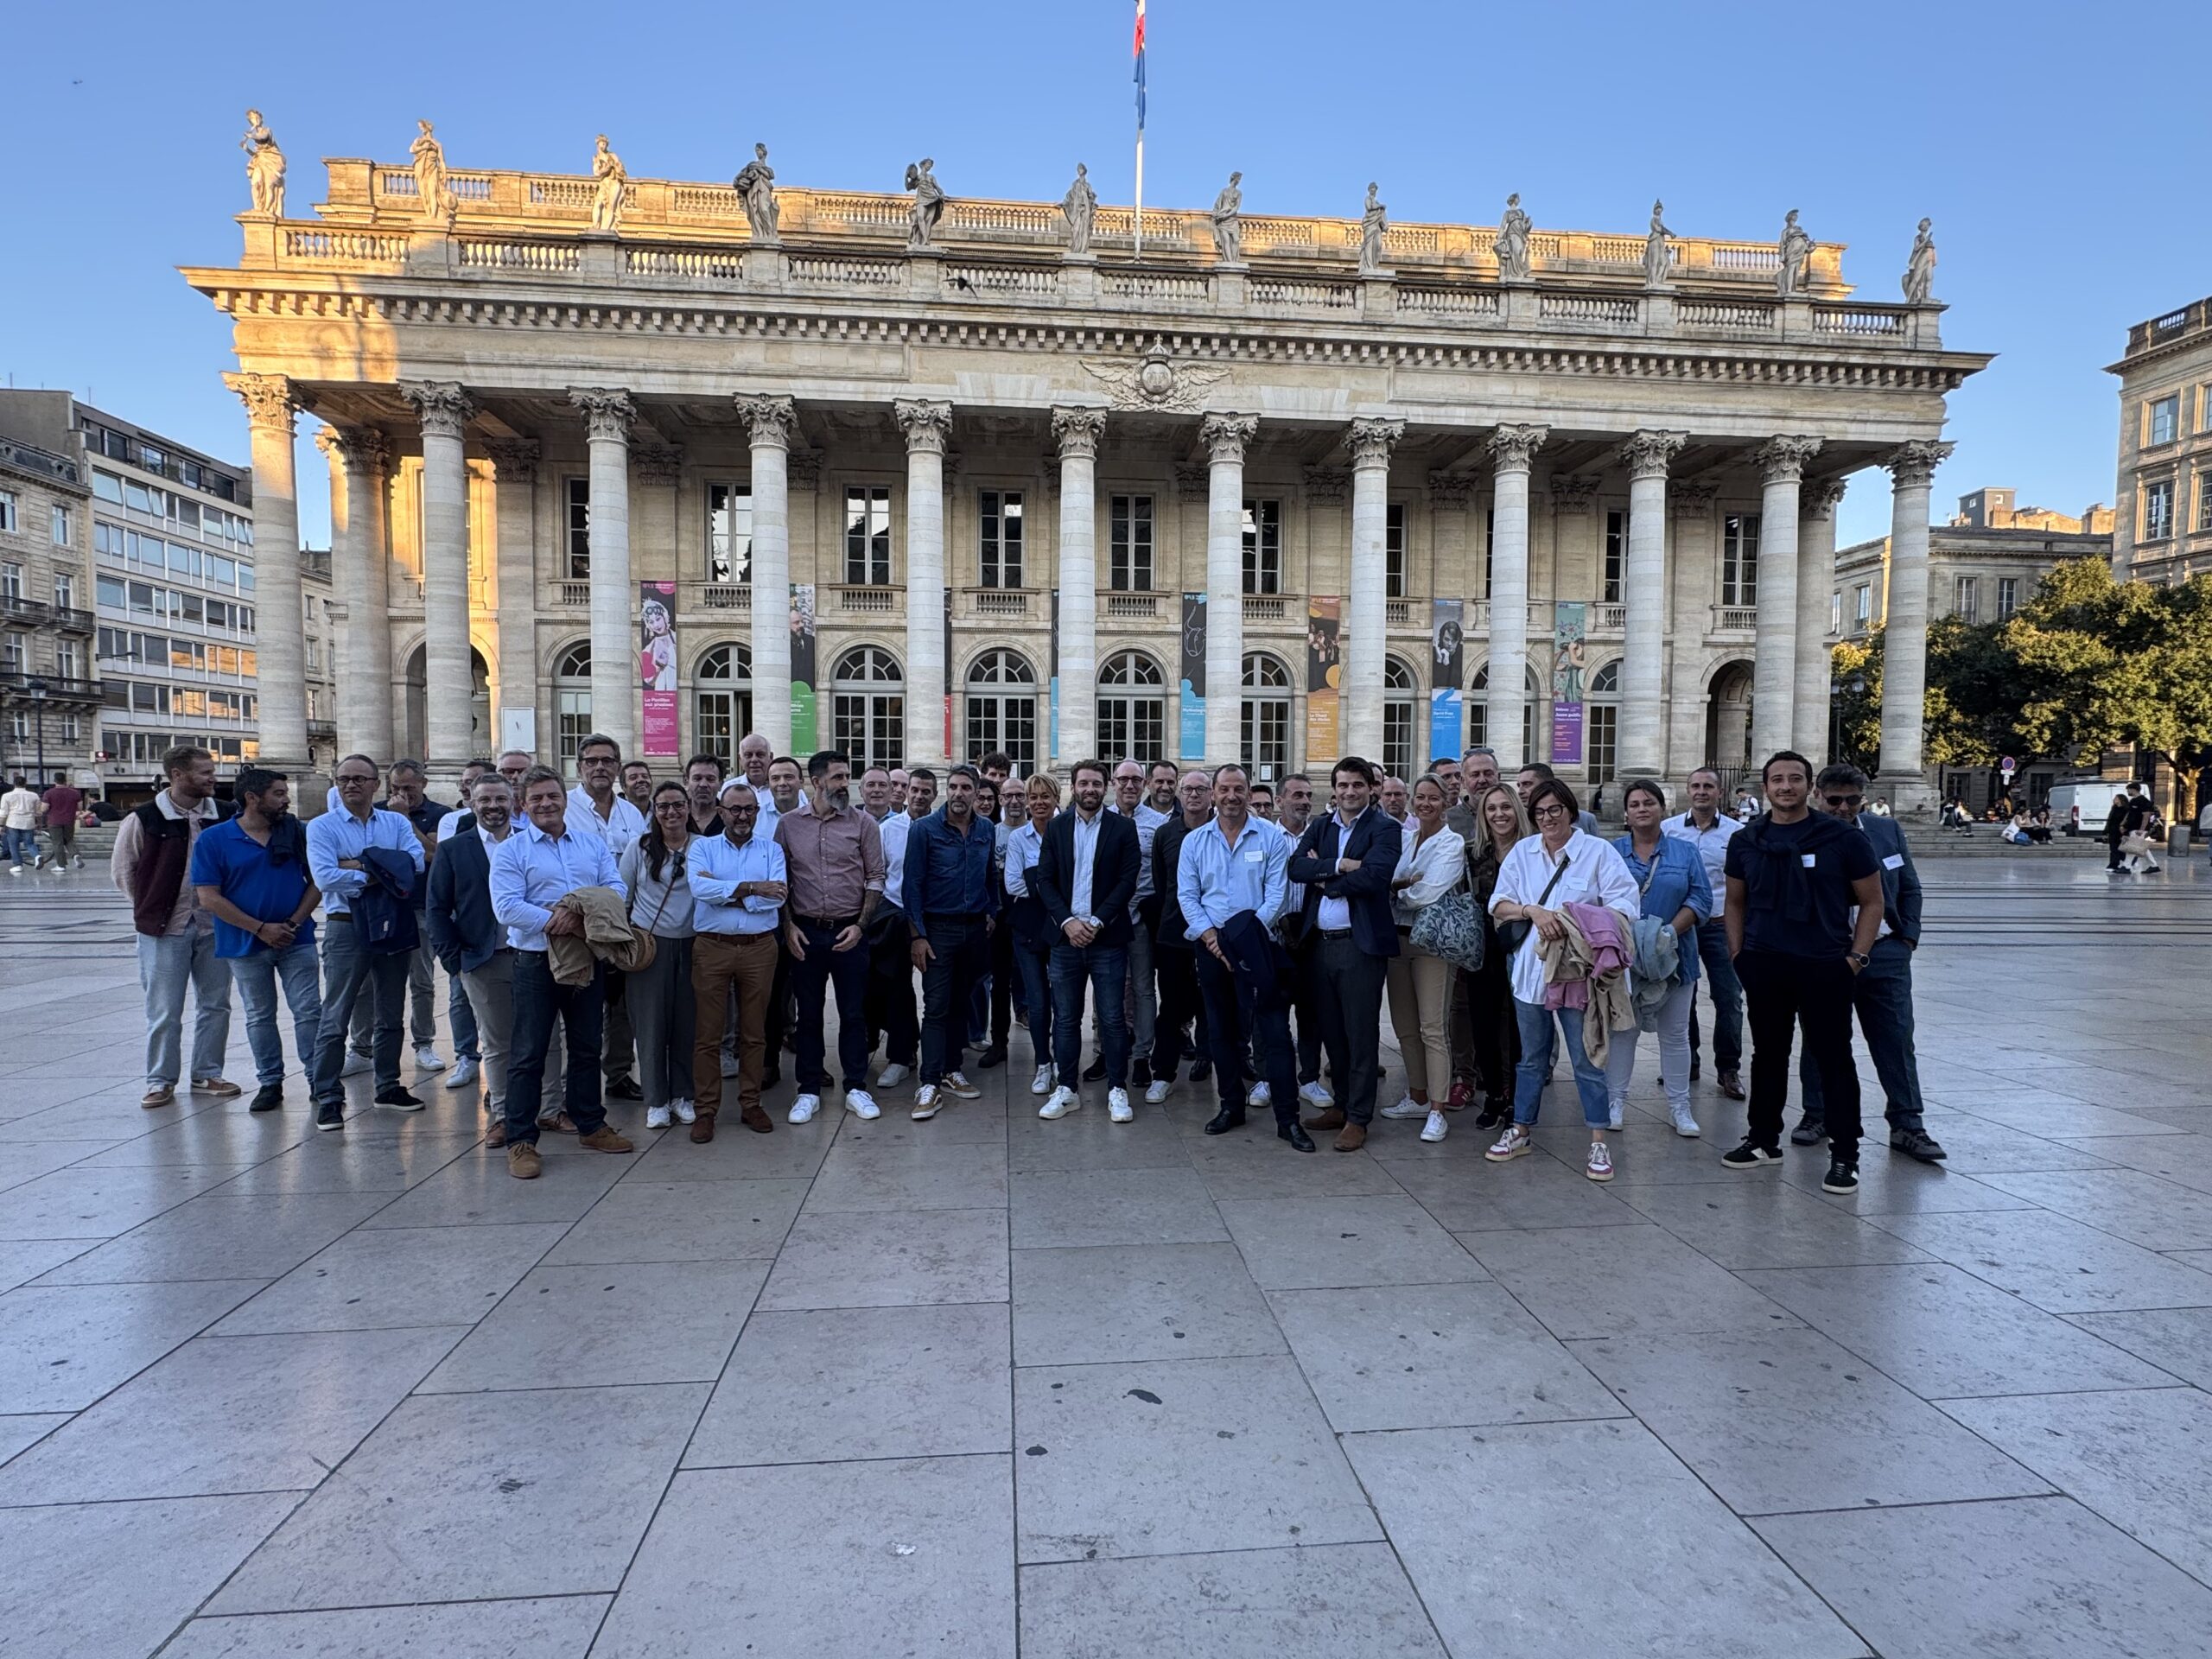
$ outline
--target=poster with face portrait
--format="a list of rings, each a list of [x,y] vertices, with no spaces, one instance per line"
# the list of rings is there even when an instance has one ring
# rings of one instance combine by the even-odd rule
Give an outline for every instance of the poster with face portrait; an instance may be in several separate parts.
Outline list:
[[[790,702],[793,753],[809,754],[820,746],[817,741],[817,645],[816,586],[811,583],[792,583],[791,588]],[[765,694],[773,696],[773,688],[762,688]]]
[[[642,692],[641,754],[651,757],[675,757],[679,752],[677,639],[673,619],[676,604],[676,582],[649,581],[639,582],[639,671]]]
[[[1306,753],[1310,757],[1334,757],[1338,754],[1339,702],[1343,669],[1341,653],[1342,597],[1310,596],[1307,622],[1307,681]]]
[[[1553,714],[1550,762],[1554,766],[1580,766],[1583,760],[1585,698],[1586,668],[1586,605],[1581,602],[1556,601],[1552,689]]]
[[[1457,757],[1461,753],[1463,712],[1464,644],[1465,601],[1459,599],[1438,599],[1432,601],[1431,669],[1432,677],[1429,753],[1432,757]]]

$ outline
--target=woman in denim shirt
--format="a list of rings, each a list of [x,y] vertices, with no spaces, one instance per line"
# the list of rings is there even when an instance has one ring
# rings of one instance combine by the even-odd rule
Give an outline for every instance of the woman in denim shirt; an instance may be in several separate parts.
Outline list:
[[[1689,1104],[1690,1058],[1688,1024],[1699,967],[1697,949],[1688,935],[1717,912],[1710,883],[1697,850],[1689,842],[1663,836],[1659,824],[1668,808],[1661,785],[1638,779],[1626,785],[1623,808],[1629,832],[1613,842],[1642,893],[1641,916],[1668,922],[1680,941],[1675,979],[1656,1016],[1661,1071],[1675,1132],[1688,1138],[1701,1133]],[[1639,1028],[1613,1033],[1606,1067],[1611,1127],[1623,1127],[1626,1096],[1634,1070]]]

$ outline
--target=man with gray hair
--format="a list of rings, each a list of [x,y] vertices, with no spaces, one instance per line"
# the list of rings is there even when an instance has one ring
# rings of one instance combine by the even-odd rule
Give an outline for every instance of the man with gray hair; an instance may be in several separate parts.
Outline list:
[[[492,855],[513,830],[513,795],[505,778],[494,772],[480,777],[471,791],[461,830],[439,845],[429,877],[425,920],[429,942],[456,986],[461,988],[474,1017],[481,1050],[487,1146],[497,1148],[505,1145],[505,1109],[512,1029],[513,952],[492,909],[489,883]]]

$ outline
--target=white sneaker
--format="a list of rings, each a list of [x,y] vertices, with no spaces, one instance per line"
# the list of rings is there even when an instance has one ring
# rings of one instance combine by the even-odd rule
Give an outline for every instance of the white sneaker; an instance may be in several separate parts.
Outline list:
[[[1299,1091],[1301,1099],[1317,1108],[1325,1109],[1334,1105],[1333,1096],[1329,1087],[1318,1080],[1302,1084]],[[1392,1115],[1386,1111],[1385,1116]]]
[[[362,1055],[348,1048],[346,1058],[340,1073],[342,1077],[369,1073],[372,1069],[373,1062],[370,1056]]]
[[[415,1051],[415,1061],[418,1070],[428,1071],[442,1069],[443,1063],[434,1046],[427,1045],[417,1045]]]
[[[1592,1181],[1605,1182],[1613,1179],[1613,1167],[1606,1143],[1601,1141],[1593,1141],[1590,1146],[1586,1172],[1587,1178]]]
[[[1039,1065],[1033,1076],[1030,1090],[1033,1096],[1044,1096],[1052,1092],[1054,1087],[1054,1068],[1049,1062]]]
[[[1675,1132],[1684,1138],[1696,1138],[1701,1135],[1700,1128],[1689,1108],[1686,1104],[1671,1108],[1670,1116]]]
[[[864,1121],[874,1121],[880,1116],[880,1109],[871,1095],[864,1090],[848,1090],[845,1098],[846,1109]]]
[[[1624,1106],[1622,1102],[1616,1100],[1611,1103],[1609,1108],[1609,1129],[1618,1132],[1624,1128]]]
[[[1529,1130],[1516,1124],[1509,1124],[1494,1144],[1484,1152],[1487,1160],[1503,1162],[1529,1154],[1534,1149]]]
[[[695,1103],[687,1097],[673,1100],[671,1103],[676,1122],[689,1126],[696,1121],[696,1116]]]
[[[925,1084],[918,1087],[910,1115],[912,1120],[918,1122],[926,1121],[935,1116],[945,1103],[942,1091],[938,1084]]]
[[[893,1088],[904,1083],[912,1074],[911,1067],[896,1063],[887,1065],[876,1079],[876,1087],[883,1089]]]
[[[1264,1080],[1255,1084],[1246,1097],[1246,1104],[1248,1108],[1255,1109],[1272,1106],[1271,1085]]]
[[[1146,1103],[1155,1106],[1164,1103],[1167,1099],[1173,1087],[1173,1079],[1156,1078],[1147,1086],[1145,1095]]]
[[[463,1088],[474,1080],[478,1074],[479,1062],[472,1058],[463,1056],[458,1058],[444,1080],[444,1087],[451,1090]]]
[[[820,1096],[814,1093],[801,1093],[795,1099],[787,1115],[787,1121],[793,1124],[804,1124],[813,1120],[821,1104]]]
[[[1439,1142],[1446,1139],[1449,1128],[1448,1119],[1443,1110],[1433,1109],[1427,1111],[1427,1121],[1419,1138],[1423,1141],[1430,1143]]]
[[[1119,1087],[1109,1088],[1108,1099],[1109,1121],[1116,1123],[1127,1123],[1134,1121],[1134,1113],[1126,1089]]]
[[[1429,1108],[1413,1100],[1410,1094],[1407,1094],[1398,1102],[1380,1109],[1379,1116],[1391,1119],[1411,1119],[1429,1116]],[[1311,1100],[1311,1096],[1304,1088],[1300,1090],[1301,1097]]]
[[[670,1126],[671,1116],[671,1107],[666,1104],[648,1108],[645,1118],[645,1128],[649,1130],[664,1129]]]
[[[1039,1116],[1044,1119],[1057,1120],[1079,1109],[1083,1103],[1080,1096],[1074,1089],[1063,1085],[1055,1089],[1051,1096],[1040,1109]]]

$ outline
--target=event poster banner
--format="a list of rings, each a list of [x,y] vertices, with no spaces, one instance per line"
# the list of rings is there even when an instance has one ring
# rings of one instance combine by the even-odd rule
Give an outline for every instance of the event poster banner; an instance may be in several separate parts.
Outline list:
[[[813,583],[791,584],[791,673],[790,702],[793,753],[806,755],[821,747],[818,730],[818,701],[816,685],[817,670],[817,589]]]
[[[1462,753],[1465,612],[1465,601],[1455,599],[1436,599],[1432,605],[1432,679],[1429,757],[1459,757]]]
[[[1551,763],[1555,766],[1580,766],[1584,754],[1584,708],[1586,657],[1586,628],[1587,607],[1584,602],[1557,601],[1554,607],[1555,619],[1552,686],[1553,705]]]
[[[1055,588],[1051,598],[1052,624],[1050,641],[1050,658],[1048,759],[1057,761],[1059,753],[1060,682],[1059,641],[1061,631],[1061,593]]]
[[[1205,710],[1208,620],[1206,594],[1186,592],[1182,594],[1179,678],[1179,750],[1182,760],[1196,761],[1205,759]]]
[[[1334,596],[1310,596],[1307,630],[1306,753],[1316,764],[1339,755],[1339,708],[1342,681],[1341,630],[1343,600]]]
[[[676,582],[649,581],[639,583],[640,646],[639,661],[643,697],[641,754],[654,757],[676,757],[679,752],[677,639],[672,619],[676,603]]]

